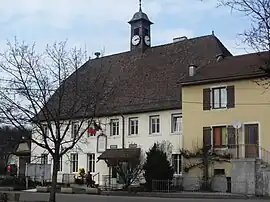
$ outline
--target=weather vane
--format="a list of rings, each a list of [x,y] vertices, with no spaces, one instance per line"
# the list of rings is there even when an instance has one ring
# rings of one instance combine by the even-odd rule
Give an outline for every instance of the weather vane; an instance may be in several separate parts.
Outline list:
[[[141,0],[139,0],[139,11],[142,11],[141,5],[142,6]]]

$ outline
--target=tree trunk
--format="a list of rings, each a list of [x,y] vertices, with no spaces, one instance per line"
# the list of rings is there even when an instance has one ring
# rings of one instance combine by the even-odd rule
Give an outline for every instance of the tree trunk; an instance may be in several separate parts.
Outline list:
[[[49,202],[56,202],[56,192],[57,178],[57,174],[59,165],[59,161],[60,157],[59,158],[59,153],[56,152],[54,156],[53,157],[53,167],[52,180],[52,184],[50,194]]]

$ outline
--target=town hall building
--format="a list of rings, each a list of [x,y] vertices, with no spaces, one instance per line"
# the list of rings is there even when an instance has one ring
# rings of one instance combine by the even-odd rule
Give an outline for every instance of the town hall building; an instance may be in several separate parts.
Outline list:
[[[79,112],[77,117],[72,117],[72,126],[70,130],[70,136],[76,135],[77,121],[83,118],[92,117],[94,113],[95,119],[101,125],[101,130],[94,132],[88,130],[83,138],[87,140],[87,144],[78,142],[75,150],[69,152],[61,158],[60,166],[58,174],[73,173],[77,175],[80,168],[90,171],[99,184],[105,184],[109,174],[111,178],[111,183],[117,183],[117,175],[111,171],[105,162],[97,159],[107,150],[113,150],[125,148],[140,148],[142,152],[146,152],[157,142],[166,142],[167,145],[171,145],[168,154],[177,175],[181,175],[183,168],[180,151],[183,147],[184,138],[188,138],[182,132],[182,115],[181,83],[182,79],[191,74],[194,69],[203,68],[208,64],[216,63],[219,57],[231,56],[231,54],[215,35],[209,35],[193,38],[181,37],[172,39],[172,43],[156,46],[151,45],[151,38],[156,34],[151,32],[152,22],[140,6],[139,11],[135,13],[129,22],[130,28],[130,50],[124,52],[106,56],[96,54],[96,58],[91,59],[81,66],[78,71],[70,76],[67,81],[67,94],[61,108],[69,109],[74,96],[75,91],[78,95],[82,107],[90,99],[89,95],[95,89],[101,89],[106,100],[98,102],[94,112],[89,111]],[[45,151],[38,147],[33,147],[32,156],[41,156],[31,162],[35,163],[51,164],[51,159]],[[68,113],[63,113],[61,117],[65,120],[69,120]],[[74,89],[75,77],[79,81]],[[106,82],[98,82],[102,78],[106,78]],[[92,86],[88,83],[96,79]]]

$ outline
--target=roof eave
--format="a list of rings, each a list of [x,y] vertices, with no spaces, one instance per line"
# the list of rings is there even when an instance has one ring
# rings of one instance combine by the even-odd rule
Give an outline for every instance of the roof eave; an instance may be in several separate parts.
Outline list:
[[[217,78],[201,80],[187,82],[181,83],[182,87],[186,86],[199,85],[214,83],[219,82],[225,81],[223,82],[230,81],[234,81],[247,79],[258,78],[268,76],[264,73],[259,73],[257,74],[247,75],[235,76],[231,77]]]

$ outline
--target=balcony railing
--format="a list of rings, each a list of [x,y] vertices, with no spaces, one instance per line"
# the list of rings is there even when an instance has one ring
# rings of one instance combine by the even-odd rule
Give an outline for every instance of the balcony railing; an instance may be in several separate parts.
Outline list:
[[[251,158],[255,158],[260,159],[264,162],[270,164],[270,152],[263,148],[257,144],[239,144],[237,145],[228,145],[224,147],[213,147],[213,151],[217,154],[221,154],[219,155],[226,154],[230,154],[233,159]]]

